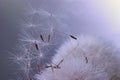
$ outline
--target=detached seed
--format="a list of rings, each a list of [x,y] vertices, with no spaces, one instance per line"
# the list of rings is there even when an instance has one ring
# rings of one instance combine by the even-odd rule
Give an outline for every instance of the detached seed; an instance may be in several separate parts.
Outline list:
[[[48,38],[48,42],[50,42],[51,36],[49,33]]]
[[[88,59],[89,58],[85,57],[86,63],[88,63]]]
[[[35,43],[35,47],[38,51],[39,49],[38,44]]]
[[[70,37],[76,40],[78,39],[74,36],[72,35],[71,35],[69,35]]]
[[[44,42],[43,36],[40,34],[40,39]]]

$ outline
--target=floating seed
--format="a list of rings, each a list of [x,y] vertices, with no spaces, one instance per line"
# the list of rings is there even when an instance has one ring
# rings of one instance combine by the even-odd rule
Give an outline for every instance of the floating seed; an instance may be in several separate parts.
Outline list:
[[[38,44],[36,42],[35,45],[36,50],[39,50]]]
[[[76,40],[78,39],[74,36],[72,35],[71,35],[69,35],[70,37]]]
[[[49,33],[48,38],[48,42],[50,42],[51,36]]]
[[[41,68],[39,64],[37,64],[37,70],[39,74],[40,72],[40,70]]]
[[[58,64],[58,67],[64,60],[63,58]]]
[[[86,63],[88,63],[88,59],[89,58],[85,57]]]
[[[43,36],[40,34],[40,39],[44,42]]]
[[[29,80],[32,80],[32,78],[33,77],[29,76]]]

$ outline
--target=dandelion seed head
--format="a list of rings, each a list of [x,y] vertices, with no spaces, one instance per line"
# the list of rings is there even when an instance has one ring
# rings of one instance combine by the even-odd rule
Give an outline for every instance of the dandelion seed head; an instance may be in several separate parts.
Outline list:
[[[39,75],[37,74],[34,76],[38,79],[36,80],[110,80],[115,74],[117,79],[118,78],[120,77],[119,75],[120,73],[120,68],[119,61],[116,56],[113,55],[117,54],[116,50],[110,44],[106,43],[106,41],[99,39],[93,38],[95,37],[85,36],[79,36],[81,37],[76,37],[79,39],[75,40],[72,39],[63,44],[58,50],[57,53],[53,58],[52,63],[57,64],[63,59],[65,60],[60,64],[61,69],[54,70],[54,72],[52,72],[49,68],[44,71],[43,74]],[[87,58],[87,64],[86,61],[86,56]]]

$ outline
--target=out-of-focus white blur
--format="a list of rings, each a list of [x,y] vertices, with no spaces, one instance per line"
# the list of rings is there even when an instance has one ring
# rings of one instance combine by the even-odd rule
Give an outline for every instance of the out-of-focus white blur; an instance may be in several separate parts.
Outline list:
[[[67,18],[66,24],[68,24],[68,28],[66,29],[70,29],[68,31],[73,34],[88,34],[97,36],[101,36],[109,40],[111,40],[117,44],[119,47],[120,43],[119,44],[120,36],[120,21],[119,23],[120,19],[120,1],[118,0],[63,0],[60,2],[62,2],[61,4],[64,13],[62,14],[66,14]]]

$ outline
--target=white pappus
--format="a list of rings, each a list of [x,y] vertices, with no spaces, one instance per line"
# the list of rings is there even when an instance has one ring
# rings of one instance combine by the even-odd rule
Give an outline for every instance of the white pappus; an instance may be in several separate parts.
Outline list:
[[[120,64],[119,59],[120,61],[120,57],[118,57],[119,53],[113,46],[113,45],[106,43],[106,41],[89,36],[80,36],[76,39],[78,40],[72,39],[71,39],[64,43],[57,51],[57,53],[53,58],[51,65],[54,65],[50,68],[46,68],[43,72],[42,74],[36,74],[35,77],[38,80],[120,80]],[[52,67],[52,71],[51,69]]]

